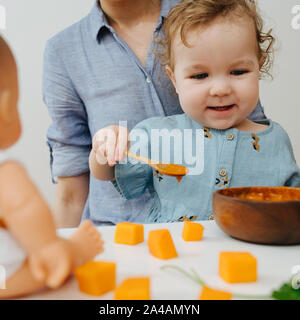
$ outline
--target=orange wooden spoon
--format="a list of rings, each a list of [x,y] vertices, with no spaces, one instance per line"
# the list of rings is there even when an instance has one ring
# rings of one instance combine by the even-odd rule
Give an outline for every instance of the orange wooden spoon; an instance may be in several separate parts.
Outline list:
[[[170,176],[173,176],[177,178],[177,179],[179,183],[182,178],[182,177],[188,173],[188,169],[185,166],[173,164],[167,164],[159,162],[157,162],[151,159],[144,157],[138,155],[130,151],[127,151],[127,155],[132,158],[134,158],[147,164],[155,170],[162,174]]]

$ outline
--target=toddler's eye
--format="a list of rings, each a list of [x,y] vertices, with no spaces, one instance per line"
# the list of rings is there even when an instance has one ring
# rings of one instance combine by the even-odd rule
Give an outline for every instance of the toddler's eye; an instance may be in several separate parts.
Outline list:
[[[244,74],[248,72],[248,70],[233,70],[235,71],[231,71],[230,74],[237,76]]]
[[[202,74],[198,74],[191,76],[191,79],[203,79],[209,76],[208,75],[207,73],[200,73]]]

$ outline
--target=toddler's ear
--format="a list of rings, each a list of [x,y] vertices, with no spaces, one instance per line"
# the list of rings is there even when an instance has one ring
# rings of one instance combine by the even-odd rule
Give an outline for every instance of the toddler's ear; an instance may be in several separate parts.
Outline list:
[[[166,71],[170,79],[171,80],[176,91],[177,94],[177,89],[176,82],[173,71],[170,67],[170,66],[167,65],[166,67]]]
[[[11,92],[8,90],[2,90],[4,91],[0,92],[0,121],[7,123],[9,123],[12,119],[12,114],[11,110],[10,101]]]

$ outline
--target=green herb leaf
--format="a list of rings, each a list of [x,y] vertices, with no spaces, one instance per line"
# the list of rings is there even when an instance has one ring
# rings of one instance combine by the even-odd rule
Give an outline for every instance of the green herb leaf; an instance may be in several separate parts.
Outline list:
[[[161,266],[161,270],[169,269],[173,269],[178,271],[191,280],[195,282],[201,286],[207,286],[205,282],[202,280],[194,269],[191,269],[191,273],[190,273],[179,267],[174,265],[163,265],[165,266]],[[268,295],[268,296],[247,295],[243,294],[233,294],[234,299],[235,298],[252,299],[268,299],[272,298]]]
[[[298,290],[293,288],[290,283],[284,283],[278,290],[274,290],[272,293],[272,297],[275,299],[280,300],[300,300],[300,292],[299,288]]]
[[[165,266],[161,266],[161,268],[162,270],[167,269],[172,269],[176,270],[180,272],[184,275],[189,278],[193,281],[201,285],[201,286],[205,285],[204,281],[200,279],[200,278],[196,272],[192,269],[192,274],[191,274],[187,272],[183,269],[177,266],[173,265],[163,265]]]

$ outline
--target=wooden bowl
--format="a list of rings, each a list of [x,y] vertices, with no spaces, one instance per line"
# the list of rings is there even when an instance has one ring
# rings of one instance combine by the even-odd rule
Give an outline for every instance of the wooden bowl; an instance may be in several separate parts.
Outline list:
[[[242,187],[238,188],[233,188],[223,189],[215,192],[213,196],[213,208],[215,221],[224,232],[235,238],[250,242],[265,244],[276,244],[281,245],[300,244],[300,188],[280,187]]]

